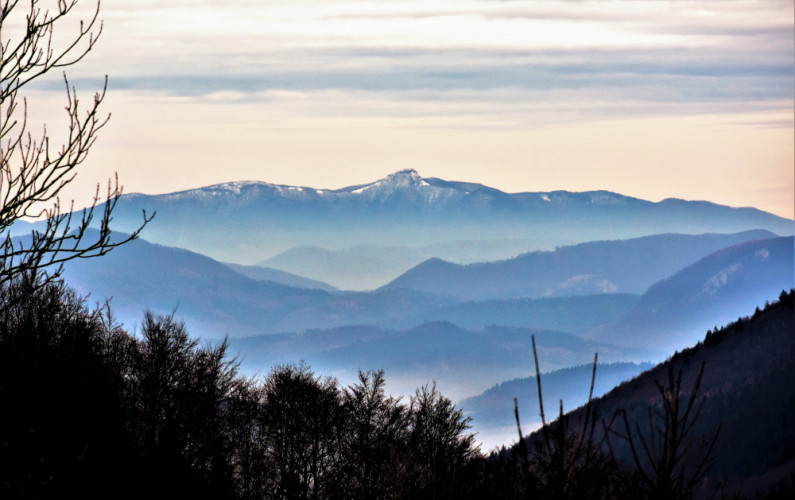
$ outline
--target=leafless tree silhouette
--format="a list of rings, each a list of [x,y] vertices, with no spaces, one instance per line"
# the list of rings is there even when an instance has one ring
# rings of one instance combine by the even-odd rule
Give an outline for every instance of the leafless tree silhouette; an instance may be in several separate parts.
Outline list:
[[[635,422],[634,431],[625,411],[621,411],[624,433],[613,432],[629,444],[634,467],[640,477],[641,487],[647,499],[692,499],[694,489],[704,477],[714,462],[713,450],[719,434],[721,426],[709,437],[696,440],[694,427],[706,399],[697,397],[705,367],[703,363],[688,394],[682,393],[682,370],[675,376],[670,362],[667,366],[667,386],[655,381],[660,397],[660,407],[656,409],[648,408],[648,431],[644,434],[639,422]]]
[[[99,183],[91,206],[75,214],[73,203],[67,208],[62,206],[59,196],[64,187],[75,179],[77,168],[84,162],[100,131],[111,116],[98,113],[105,96],[108,80],[84,111],[64,72],[66,89],[68,130],[64,143],[58,148],[52,147],[47,127],[35,135],[29,128],[27,99],[19,93],[24,87],[47,73],[73,65],[83,59],[95,46],[102,31],[102,23],[98,20],[100,3],[88,20],[80,21],[78,31],[65,39],[59,32],[69,27],[63,22],[74,17],[78,0],[57,0],[52,11],[41,7],[39,0],[22,3],[18,0],[1,0],[0,5],[0,233],[3,237],[0,246],[0,285],[23,272],[44,270],[47,277],[43,284],[60,275],[62,263],[72,259],[99,256],[134,238],[151,218],[144,213],[141,226],[129,236],[118,240],[111,240],[111,214],[122,192],[117,178],[108,181],[107,192],[103,204]],[[13,224],[25,218],[45,219],[44,227],[31,233],[30,237],[20,238],[11,231]],[[98,215],[98,235],[88,234],[88,229]]]

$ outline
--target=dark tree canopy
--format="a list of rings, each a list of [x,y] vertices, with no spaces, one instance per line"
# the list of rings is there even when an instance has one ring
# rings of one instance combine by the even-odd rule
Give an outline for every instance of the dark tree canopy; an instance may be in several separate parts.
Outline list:
[[[0,300],[10,305],[0,309],[0,498],[238,498],[242,499],[421,498],[458,498],[477,478],[463,473],[479,458],[461,411],[435,389],[420,389],[410,406],[383,394],[384,372],[361,373],[360,383],[343,390],[333,378],[317,376],[307,365],[279,365],[259,380],[239,376],[235,360],[226,356],[227,343],[200,345],[172,315],[145,314],[139,335],[133,336],[115,324],[107,304],[92,312],[74,292],[60,282],[42,283],[28,273],[0,287]]]

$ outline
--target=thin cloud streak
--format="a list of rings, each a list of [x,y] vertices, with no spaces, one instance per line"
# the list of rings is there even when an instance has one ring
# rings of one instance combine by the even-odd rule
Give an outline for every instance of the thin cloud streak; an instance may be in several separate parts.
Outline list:
[[[358,2],[308,0],[292,2],[235,0],[218,7],[217,2],[169,0],[159,2],[120,0],[102,7],[106,26],[102,41],[90,58],[69,73],[75,84],[109,73],[112,88],[189,97],[208,96],[217,101],[227,95],[232,100],[268,91],[312,91],[333,90],[382,92],[387,95],[419,88],[438,91],[515,89],[514,100],[521,101],[525,90],[547,91],[551,100],[557,91],[592,91],[594,100],[615,99],[633,101],[712,104],[724,101],[732,113],[739,101],[781,101],[793,98],[793,69],[795,29],[791,23],[793,4],[785,1],[753,2],[740,0],[680,2],[658,1],[573,1],[399,0]],[[38,87],[61,90],[61,81],[55,80]]]
[[[395,51],[388,61],[412,60],[411,51],[463,51],[474,54],[479,52],[581,50],[587,54],[597,49],[641,52],[656,49],[718,50],[726,63],[742,52],[747,50],[749,62],[770,53],[772,46],[792,39],[791,13],[792,4],[776,2],[755,3],[741,2],[548,2],[418,1],[384,2],[233,2],[220,8],[213,2],[185,3],[170,1],[138,6],[133,11],[122,8],[129,2],[121,0],[102,9],[107,29],[92,65],[99,66],[118,58],[135,63],[125,73],[158,69],[157,74],[200,74],[221,68],[236,74],[260,71],[258,62],[271,66],[270,57],[282,55],[278,66],[302,67],[304,60],[293,57],[320,53],[329,56],[329,65],[355,57],[354,49]],[[520,5],[530,10],[523,16],[493,18],[487,15],[516,10]],[[180,66],[159,66],[158,60],[181,61]],[[229,61],[250,63],[242,65],[229,65]],[[339,58],[330,54],[337,49]]]

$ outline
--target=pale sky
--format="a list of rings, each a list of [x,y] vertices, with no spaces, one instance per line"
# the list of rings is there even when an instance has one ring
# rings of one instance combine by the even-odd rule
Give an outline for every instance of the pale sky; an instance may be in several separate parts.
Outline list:
[[[126,192],[162,193],[233,180],[254,180],[331,189],[372,181],[403,168],[416,168],[423,176],[483,183],[508,192],[605,189],[654,201],[669,197],[706,200],[734,206],[752,206],[791,218],[795,215],[795,141],[793,120],[795,92],[795,37],[793,0],[632,1],[366,0],[224,0],[105,0],[100,11],[105,27],[96,50],[66,73],[86,101],[108,74],[109,88],[104,110],[114,115],[66,196],[83,199],[97,182],[118,173]],[[56,132],[66,100],[59,74],[27,90],[31,114]]]

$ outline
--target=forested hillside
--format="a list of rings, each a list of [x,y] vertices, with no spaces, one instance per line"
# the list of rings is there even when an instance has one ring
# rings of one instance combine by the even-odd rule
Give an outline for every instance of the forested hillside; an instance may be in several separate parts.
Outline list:
[[[780,294],[779,301],[722,328],[708,331],[703,342],[675,354],[666,362],[619,386],[588,406],[582,407],[564,416],[565,439],[560,439],[560,419],[547,432],[537,431],[524,440],[535,458],[530,460],[528,481],[549,481],[564,473],[576,474],[583,481],[568,485],[556,483],[568,493],[575,491],[622,496],[635,491],[633,498],[706,498],[715,493],[720,498],[790,498],[795,489],[795,386],[795,290]],[[526,460],[522,446],[515,446],[511,451],[490,458],[495,474],[508,476]],[[525,487],[518,479],[503,495],[521,497]],[[546,470],[537,468],[555,457],[563,461]],[[557,416],[557,407],[547,408],[548,413]]]

